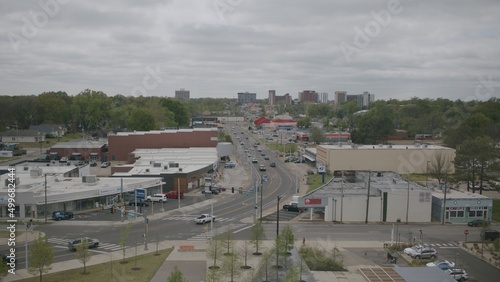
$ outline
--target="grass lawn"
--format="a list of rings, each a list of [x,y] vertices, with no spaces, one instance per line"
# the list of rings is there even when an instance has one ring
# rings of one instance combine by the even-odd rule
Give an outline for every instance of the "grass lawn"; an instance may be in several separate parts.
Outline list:
[[[500,222],[500,199],[493,199],[493,205],[492,216],[492,220],[495,222]]]
[[[86,267],[87,274],[83,275],[83,263],[80,268],[49,274],[43,275],[43,281],[48,282],[63,282],[70,281],[74,282],[99,281],[125,281],[146,282],[150,281],[164,261],[172,251],[172,248],[159,251],[159,255],[155,255],[155,253],[150,253],[139,256],[137,258],[133,257],[127,259],[127,263],[121,263],[121,260]],[[36,276],[36,277],[20,280],[17,281],[30,282],[38,282],[40,277]]]
[[[308,175],[309,177],[309,185],[308,192],[312,191],[312,190],[316,189],[321,186],[325,184],[323,183],[322,182],[322,175],[320,174],[311,174],[313,175]],[[325,183],[327,183],[332,177],[332,175],[326,174],[325,175]]]

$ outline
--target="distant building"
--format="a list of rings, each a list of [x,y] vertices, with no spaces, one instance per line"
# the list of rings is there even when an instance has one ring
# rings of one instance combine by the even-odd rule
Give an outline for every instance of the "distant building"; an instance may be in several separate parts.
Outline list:
[[[256,93],[242,92],[236,94],[238,94],[238,102],[241,103],[245,104],[246,103],[252,103],[256,102]]]
[[[64,125],[60,124],[42,124],[38,125],[31,125],[28,130],[37,131],[45,135],[51,135],[54,137],[63,137],[67,131],[67,129]]]
[[[39,131],[31,130],[8,130],[10,131],[0,132],[0,142],[8,143],[15,142],[21,143],[26,142],[44,142],[45,140],[45,135]]]
[[[374,94],[370,94],[369,92],[365,91],[363,93],[358,95],[358,100],[357,102],[361,109],[367,109],[370,103],[376,100]]]
[[[335,107],[339,107],[342,103],[346,102],[347,91],[335,91],[335,99],[334,103]]]
[[[269,90],[268,99],[268,104],[272,106],[275,105],[276,101],[276,91],[274,90]]]
[[[190,91],[183,88],[179,89],[181,90],[176,90],[175,93],[175,97],[176,99],[185,100],[189,100],[190,98]]]
[[[328,93],[324,92],[323,92],[319,94],[319,99],[318,101],[319,103],[328,104],[329,100],[328,97]]]
[[[292,103],[292,99],[288,92],[285,94],[281,96],[275,96],[275,99],[274,104],[276,105],[280,104],[291,105]]]
[[[299,92],[298,99],[300,103],[317,103],[318,101],[318,94],[316,91],[312,90],[305,90],[301,92]]]

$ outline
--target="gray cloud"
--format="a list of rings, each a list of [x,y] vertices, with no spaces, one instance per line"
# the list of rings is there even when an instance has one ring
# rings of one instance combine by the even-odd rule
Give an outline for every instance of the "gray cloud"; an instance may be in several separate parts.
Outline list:
[[[356,30],[364,30],[376,21],[372,12],[388,11],[388,1],[283,1],[244,0],[238,1],[217,0],[127,1],[78,1],[43,0],[39,1],[8,1],[0,12],[0,48],[0,95],[38,94],[44,91],[64,91],[74,95],[87,88],[103,91],[109,95],[121,94],[129,95],[142,84],[149,70],[159,66],[160,83],[147,89],[147,95],[174,96],[174,89],[185,88],[191,90],[191,97],[236,97],[236,93],[242,91],[258,92],[258,98],[266,98],[268,89],[276,89],[279,95],[289,93],[296,97],[298,91],[312,89],[333,94],[337,90],[346,90],[353,95],[367,90],[375,94],[377,99],[407,99],[411,97],[462,99],[473,96],[480,77],[492,76],[496,97],[499,92],[500,66],[500,3],[496,1],[400,1],[399,12],[390,14],[390,20],[370,32],[376,35],[368,36],[368,43],[361,47],[355,44]],[[27,22],[34,24],[33,16],[45,14],[47,21],[28,36],[22,35]],[[49,15],[39,3],[60,3],[69,2],[57,5],[58,11]],[[347,60],[340,46],[356,47],[356,51]],[[226,10],[217,10],[215,3],[226,3]],[[18,43],[17,51],[11,41],[12,37]]]

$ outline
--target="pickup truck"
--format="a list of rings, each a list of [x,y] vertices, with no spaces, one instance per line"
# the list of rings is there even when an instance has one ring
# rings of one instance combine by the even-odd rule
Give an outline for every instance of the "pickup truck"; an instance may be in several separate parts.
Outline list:
[[[216,217],[209,214],[203,214],[201,215],[195,219],[195,222],[198,224],[204,224],[208,222],[215,221]]]
[[[74,216],[72,212],[62,211],[54,211],[52,214],[52,218],[57,221],[63,220],[67,220],[73,218]]]
[[[300,212],[303,210],[297,206],[299,205],[293,204],[287,204],[283,206],[283,209],[287,211],[296,212]]]
[[[181,192],[179,195],[177,191],[171,190],[173,191],[170,191],[163,194],[168,198],[174,199],[178,199],[180,195],[181,200],[182,199],[184,198],[184,194]]]

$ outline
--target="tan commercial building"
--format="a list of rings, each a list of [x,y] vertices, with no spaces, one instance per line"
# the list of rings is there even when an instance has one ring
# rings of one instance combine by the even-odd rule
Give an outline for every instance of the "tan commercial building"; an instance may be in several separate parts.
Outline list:
[[[420,144],[412,145],[359,145],[355,144],[349,145],[319,145],[316,149],[316,162],[318,166],[324,165],[327,172],[332,173],[335,171],[356,170],[375,171],[391,171],[401,174],[418,173],[426,173],[437,158],[441,156],[442,160],[450,164],[450,169],[449,173],[454,173],[454,169],[455,149],[445,147],[441,146]]]

